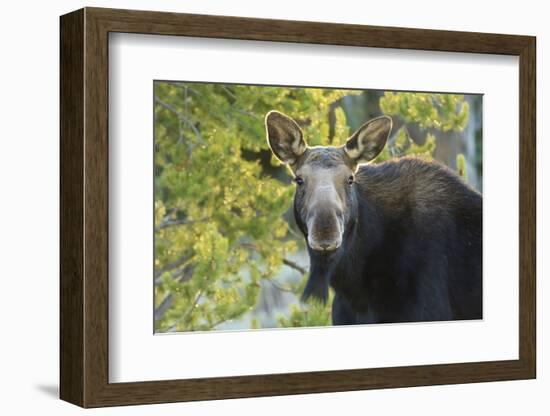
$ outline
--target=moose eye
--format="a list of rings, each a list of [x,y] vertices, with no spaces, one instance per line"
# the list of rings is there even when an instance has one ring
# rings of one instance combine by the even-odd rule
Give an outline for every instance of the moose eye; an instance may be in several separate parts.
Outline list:
[[[354,182],[354,178],[353,176],[349,176],[348,181],[348,185],[352,185]]]
[[[297,176],[294,180],[295,180],[296,184],[300,186],[303,185],[304,181],[301,177]]]

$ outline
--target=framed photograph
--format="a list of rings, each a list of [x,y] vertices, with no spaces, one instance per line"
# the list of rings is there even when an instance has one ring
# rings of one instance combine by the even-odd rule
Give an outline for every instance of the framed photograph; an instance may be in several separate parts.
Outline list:
[[[535,37],[91,8],[61,16],[61,140],[60,397],[83,407],[92,407],[525,379],[536,377],[535,290]]]

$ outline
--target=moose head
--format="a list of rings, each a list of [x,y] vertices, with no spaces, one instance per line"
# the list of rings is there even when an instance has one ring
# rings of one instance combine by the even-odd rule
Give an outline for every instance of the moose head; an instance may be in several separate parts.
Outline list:
[[[356,174],[359,164],[371,161],[383,150],[391,130],[392,124],[391,118],[384,116],[373,119],[364,124],[341,146],[319,146],[309,147],[298,124],[291,118],[277,111],[270,111],[265,118],[268,143],[274,155],[292,171],[296,187],[294,201],[295,219],[306,239],[312,267],[310,279],[311,284],[319,283],[319,287],[307,287],[304,296],[308,298],[310,290],[320,298],[326,298],[327,284],[323,279],[312,280],[316,265],[321,263],[325,275],[329,259],[343,250],[345,239],[357,220],[358,200],[360,196],[357,189]]]

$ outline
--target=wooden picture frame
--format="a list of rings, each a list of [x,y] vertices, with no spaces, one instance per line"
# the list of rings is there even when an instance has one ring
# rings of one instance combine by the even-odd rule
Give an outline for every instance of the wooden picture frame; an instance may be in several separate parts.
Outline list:
[[[60,234],[60,395],[62,399],[83,407],[92,407],[326,392],[536,378],[535,282],[536,216],[535,140],[536,114],[535,64],[536,42],[534,37],[524,36],[336,24],[92,8],[86,8],[62,16],[60,22],[61,105]],[[514,360],[297,373],[122,383],[108,383],[108,171],[108,36],[110,32],[305,43],[489,54],[515,55],[519,57],[520,180],[519,327],[519,360]]]

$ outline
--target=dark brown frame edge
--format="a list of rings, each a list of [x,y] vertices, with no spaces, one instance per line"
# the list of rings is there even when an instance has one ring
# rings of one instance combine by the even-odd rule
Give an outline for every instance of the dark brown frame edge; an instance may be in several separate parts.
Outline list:
[[[63,16],[60,20],[60,86],[61,139],[60,168],[60,398],[83,407],[92,407],[292,394],[346,391],[368,389],[525,379],[536,378],[535,255],[536,210],[535,206],[536,42],[535,37],[508,35],[337,24],[92,8],[85,8]],[[108,32],[117,32],[357,46],[512,55],[519,56],[520,72],[520,185],[519,360],[315,372],[127,383],[109,383],[108,378]]]

